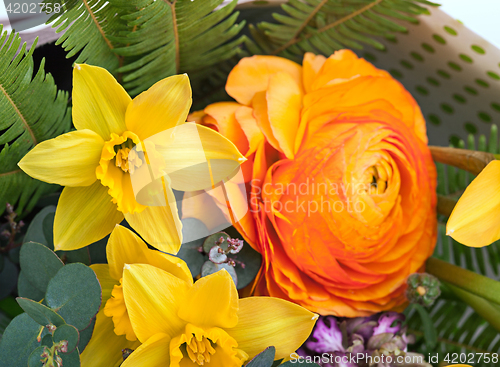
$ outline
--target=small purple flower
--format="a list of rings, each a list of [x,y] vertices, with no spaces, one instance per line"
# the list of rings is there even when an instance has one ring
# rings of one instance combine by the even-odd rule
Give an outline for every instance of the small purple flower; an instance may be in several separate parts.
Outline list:
[[[396,312],[386,312],[381,315],[378,320],[378,324],[373,330],[373,335],[377,335],[383,333],[390,333],[394,334],[398,333],[401,329],[401,325],[405,318],[404,315],[400,314]],[[396,322],[396,323],[393,327],[392,325]]]
[[[310,337],[297,352],[301,356],[306,360],[317,362],[323,367],[399,367],[410,366],[403,363],[396,363],[396,356],[403,356],[407,355],[420,356],[422,363],[417,364],[413,363],[412,367],[431,367],[421,355],[407,352],[407,345],[414,340],[412,336],[406,336],[406,328],[402,326],[406,316],[395,312],[387,312],[367,317],[349,318],[337,318],[333,316],[320,316]],[[386,358],[386,362],[376,363],[375,365],[366,363],[371,358]],[[387,363],[387,356],[395,358]]]
[[[337,323],[337,320],[332,316],[326,316],[318,319],[310,341],[306,342],[307,348],[319,354],[337,352],[344,352],[345,350],[342,344],[342,333]]]

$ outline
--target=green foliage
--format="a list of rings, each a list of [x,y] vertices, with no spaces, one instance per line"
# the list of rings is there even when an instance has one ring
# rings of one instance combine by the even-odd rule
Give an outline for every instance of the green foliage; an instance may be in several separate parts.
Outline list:
[[[91,337],[95,323],[95,317],[101,305],[101,287],[93,270],[83,264],[77,263],[66,265],[58,258],[56,254],[43,244],[30,242],[23,244],[20,256],[21,273],[18,293],[22,296],[28,294],[37,296],[36,300],[20,297],[16,300],[25,313],[15,318],[6,329],[0,343],[0,366],[18,367],[31,366],[38,366],[40,359],[56,360],[60,358],[64,366],[76,367],[80,365],[79,353],[84,350]],[[39,218],[36,222],[44,222]]]
[[[267,348],[252,359],[246,366],[247,367],[268,367],[272,366],[274,362],[275,352],[275,347],[272,347],[272,346]]]
[[[39,142],[55,137],[68,130],[70,126],[69,113],[67,113],[67,93],[58,91],[51,75],[44,72],[44,60],[35,76],[33,76],[33,63],[32,54],[35,48],[35,43],[28,52],[24,43],[20,50],[21,37],[13,33],[8,34],[5,30],[0,38],[0,159],[2,163],[0,167],[0,214],[3,214],[7,201],[15,207],[18,214],[31,210],[42,195],[58,190],[57,186],[43,183],[31,178],[19,169],[17,164],[26,153]],[[3,29],[0,24],[0,34]]]
[[[28,358],[33,350],[37,348],[41,344],[36,340],[42,326],[36,323],[28,314],[24,313],[16,317],[15,317],[6,329],[0,341],[0,363],[0,367],[24,367],[28,365]],[[44,336],[47,332],[45,329],[40,336]]]
[[[477,358],[478,353],[491,353],[500,353],[500,341],[497,337],[498,333],[494,328],[485,321],[476,313],[471,311],[466,304],[451,296],[442,299],[438,301],[429,313],[433,324],[437,333],[437,342],[434,347],[430,346],[426,339],[425,328],[421,319],[416,310],[409,311],[408,328],[408,333],[412,334],[416,336],[416,344],[410,347],[412,351],[418,351],[427,356],[428,354],[435,355],[439,353],[440,363],[445,358],[447,354],[456,353],[473,353],[476,355],[474,366],[479,367],[483,367],[498,366],[498,360],[495,364],[490,359],[490,363],[484,363],[484,357],[480,364]]]
[[[256,44],[249,44],[250,51],[257,54],[269,54],[282,56],[300,62],[305,52],[312,52],[316,54],[330,55],[335,51],[343,48],[362,49],[364,43],[379,49],[384,49],[383,45],[375,38],[384,37],[390,40],[395,40],[394,32],[405,32],[406,28],[396,21],[408,21],[414,23],[419,23],[415,16],[428,13],[427,9],[417,4],[438,5],[424,0],[309,0],[303,1],[291,0],[281,6],[285,14],[272,14],[277,23],[261,22],[255,27],[249,27]]]
[[[182,218],[184,242],[177,256],[185,261],[194,277],[199,275],[206,276],[224,268],[230,273],[238,289],[242,289],[251,283],[255,278],[260,268],[261,262],[261,255],[252,248],[249,244],[245,242],[241,250],[237,253],[227,253],[227,260],[234,261],[234,266],[225,262],[218,264],[210,261],[208,254],[212,248],[216,246],[220,238],[224,240],[220,245],[222,249],[227,250],[227,239],[241,237],[235,228],[231,227],[226,229],[228,233],[222,232],[218,232],[214,234],[208,235],[209,232],[205,225],[199,220],[194,218]]]
[[[439,226],[438,243],[434,255],[440,259],[463,267],[478,273],[495,279],[500,281],[500,240],[488,246],[481,248],[475,248],[464,246],[446,235],[445,225],[447,218],[443,216],[439,216]],[[436,162],[438,177],[438,182],[437,193],[441,195],[445,195],[454,199],[458,199],[471,181],[476,177],[472,174],[454,167]],[[463,140],[457,139],[453,141],[455,147],[483,151],[498,154],[500,153],[499,144],[498,129],[496,125],[492,125],[489,137],[481,135],[477,138],[470,134],[466,144]]]
[[[78,55],[76,63],[86,63],[103,67],[107,69],[111,72],[115,72],[122,62],[121,58],[113,52],[115,46],[111,40],[112,36],[126,30],[126,24],[121,18],[117,8],[112,5],[112,2],[108,2],[104,0],[45,0],[44,3],[58,3],[63,7],[64,11],[59,18],[59,13],[55,13],[49,20],[48,23],[53,22],[52,27],[57,28],[57,32],[61,32],[65,31],[55,44],[61,44],[64,50],[68,52],[67,57],[69,58]]]

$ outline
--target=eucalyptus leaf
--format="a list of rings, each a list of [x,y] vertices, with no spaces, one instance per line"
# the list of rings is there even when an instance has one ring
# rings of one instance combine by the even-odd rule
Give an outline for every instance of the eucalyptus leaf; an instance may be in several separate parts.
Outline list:
[[[42,338],[41,343],[42,346],[52,347],[53,343],[53,339],[51,334],[47,334]]]
[[[39,346],[41,347],[36,348],[30,355],[28,359],[28,367],[43,367],[44,365],[42,361],[41,356],[44,351],[44,346]]]
[[[74,264],[69,264],[61,268],[54,277],[50,280],[46,293],[46,301],[49,307],[57,310],[58,314],[62,316],[68,324],[75,326],[79,330],[83,330],[89,326],[99,309],[101,302],[101,287],[93,270],[82,264],[76,263]]]
[[[34,300],[38,302],[44,298],[45,294],[37,288],[30,283],[25,276],[23,271],[20,271],[18,279],[18,283],[17,285],[18,289],[18,293],[20,297],[27,298]]]
[[[41,327],[38,323],[36,323],[28,314],[24,313],[14,318],[5,331],[0,342],[0,367],[23,367],[28,365],[28,359],[33,350],[34,350],[41,345],[37,340]],[[42,332],[41,337],[44,337],[47,333],[46,329]]]
[[[80,336],[78,331],[75,327],[71,325],[66,324],[59,327],[54,331],[53,336],[53,342],[58,343],[63,341],[67,341],[67,353],[73,352],[79,343]]]
[[[31,242],[23,244],[20,255],[20,264],[24,275],[31,284],[40,291],[45,293],[49,282],[64,265],[63,263],[52,250],[42,244]]]
[[[18,275],[18,270],[16,266],[9,260],[5,259],[4,269],[0,272],[0,300],[6,297],[16,288]]]
[[[77,347],[72,353],[64,354],[60,354],[60,356],[63,362],[62,365],[64,367],[80,367],[80,353]]]
[[[16,299],[18,303],[29,316],[41,326],[46,326],[52,324],[58,327],[64,325],[65,323],[64,319],[53,310],[48,307],[44,305],[29,299],[19,297]]]
[[[50,214],[55,215],[56,207],[51,205],[42,209],[39,213],[37,213],[29,225],[25,236],[22,243],[35,242],[46,246],[50,246],[46,238],[44,226],[44,221],[46,217]],[[53,243],[52,246],[53,249]]]
[[[96,322],[96,318],[94,318],[89,326],[85,329],[80,331],[80,339],[78,344],[78,348],[80,352],[83,352],[86,347],[88,344],[92,336],[95,326]]]
[[[244,268],[240,263],[236,263],[235,269],[238,279],[238,289],[242,289],[248,285],[254,280],[258,273],[261,266],[262,256],[256,251],[247,243],[245,243],[242,249],[237,255],[233,255],[232,258],[240,261],[244,264]]]
[[[255,356],[246,366],[247,367],[271,367],[273,364],[276,350],[274,346],[269,346],[271,347],[268,347],[262,352]]]
[[[203,244],[203,248],[204,252],[208,254],[212,248],[218,244],[219,241],[220,243],[219,245],[223,250],[227,250],[228,246],[227,240],[229,237],[228,233],[222,232],[218,232],[216,233],[211,235],[206,238]],[[220,240],[222,237],[223,241],[221,243]]]
[[[3,270],[5,262],[5,258],[1,253],[0,255],[0,273]]]
[[[200,274],[202,266],[205,260],[204,255],[198,251],[203,244],[204,239],[209,233],[204,223],[194,218],[185,218],[181,220],[183,225],[182,231],[183,235],[183,243],[179,251],[176,256],[185,261],[188,266],[190,271],[194,277]]]

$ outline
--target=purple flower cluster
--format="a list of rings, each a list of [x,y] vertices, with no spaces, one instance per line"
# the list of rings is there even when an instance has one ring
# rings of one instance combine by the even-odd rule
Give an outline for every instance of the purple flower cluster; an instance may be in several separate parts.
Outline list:
[[[323,367],[430,367],[431,365],[425,362],[423,355],[408,352],[407,346],[413,342],[413,336],[406,336],[406,328],[402,325],[405,319],[405,315],[394,312],[387,312],[367,317],[361,317],[348,319],[331,316],[320,316],[310,337],[297,352],[304,360],[317,363]]]

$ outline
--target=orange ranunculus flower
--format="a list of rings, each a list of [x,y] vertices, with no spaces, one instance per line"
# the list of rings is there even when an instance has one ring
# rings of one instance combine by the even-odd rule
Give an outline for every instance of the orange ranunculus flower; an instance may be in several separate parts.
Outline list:
[[[215,103],[196,115],[197,121],[214,128],[231,140],[248,159],[242,166],[249,193],[250,212],[236,226],[248,242],[264,256],[261,273],[255,285],[255,293],[291,300],[315,312],[350,317],[366,315],[403,306],[406,302],[404,294],[406,277],[412,273],[423,270],[424,262],[433,253],[437,232],[435,206],[436,171],[427,144],[425,122],[417,103],[397,80],[346,49],[327,58],[306,53],[302,66],[282,58],[270,56],[255,56],[241,60],[229,75],[226,90],[237,102]],[[193,204],[182,209],[185,217],[197,217],[209,226],[213,211],[222,206],[221,198],[215,198],[213,203],[204,203],[203,213]],[[232,201],[229,187],[229,198],[233,206],[237,206],[237,200]]]

